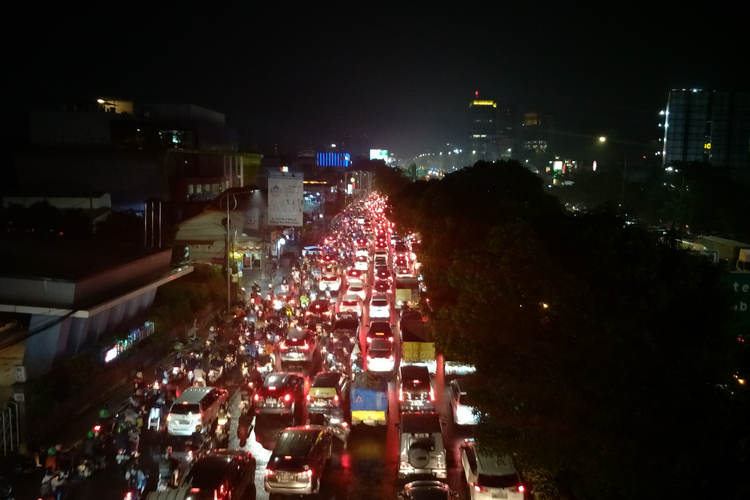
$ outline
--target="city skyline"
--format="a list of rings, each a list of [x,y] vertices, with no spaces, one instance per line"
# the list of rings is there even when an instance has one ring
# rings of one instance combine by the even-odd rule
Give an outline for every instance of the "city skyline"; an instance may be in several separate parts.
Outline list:
[[[237,129],[240,147],[292,151],[307,145],[324,143],[341,135],[368,136],[372,147],[385,148],[404,158],[467,139],[468,107],[475,94],[522,112],[554,113],[557,130],[571,147],[583,146],[600,135],[641,143],[658,138],[658,111],[664,108],[671,88],[741,89],[746,80],[732,53],[748,45],[740,37],[739,16],[685,12],[675,23],[669,11],[656,7],[646,13],[630,10],[611,15],[603,10],[575,9],[552,4],[498,7],[479,3],[469,9],[421,10],[415,7],[358,14],[345,9],[328,12],[310,6],[287,12],[268,6],[240,6],[209,9],[153,7],[114,12],[109,22],[87,7],[52,7],[35,18],[30,31],[31,12],[5,35],[11,51],[8,69],[10,90],[5,93],[2,135],[16,137],[27,131],[21,125],[30,110],[105,94],[143,102],[191,103],[226,114],[228,126]]]

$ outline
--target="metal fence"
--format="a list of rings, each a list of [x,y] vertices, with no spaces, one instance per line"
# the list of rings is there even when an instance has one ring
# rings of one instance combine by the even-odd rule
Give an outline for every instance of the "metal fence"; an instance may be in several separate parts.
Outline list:
[[[14,402],[8,402],[0,414],[0,426],[2,429],[0,436],[3,454],[5,455],[18,450],[20,433],[19,432],[19,419],[18,404]]]

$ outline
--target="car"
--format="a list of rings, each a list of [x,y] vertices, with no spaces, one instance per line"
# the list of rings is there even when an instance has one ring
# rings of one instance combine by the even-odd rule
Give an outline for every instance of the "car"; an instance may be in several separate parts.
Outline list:
[[[394,245],[394,252],[396,256],[397,257],[402,255],[407,258],[410,252],[408,247],[406,243],[403,241],[397,241]]]
[[[350,379],[345,373],[335,372],[325,372],[316,375],[310,387],[309,392],[306,398],[307,402],[306,405],[308,416],[329,414],[333,408],[341,409],[344,401],[348,398]]]
[[[331,304],[330,300],[323,298],[317,298],[311,302],[308,307],[306,313],[307,316],[313,315],[317,316],[321,316],[327,319],[331,319]]]
[[[341,284],[341,278],[338,276],[332,275],[334,276],[323,276],[319,283],[319,288],[320,292],[324,292],[327,290],[333,293],[335,293],[339,291]]]
[[[424,366],[400,366],[397,382],[399,405],[400,412],[430,412],[435,410],[435,394],[428,368]]]
[[[413,277],[413,274],[411,270],[408,266],[396,266],[395,269],[395,274],[397,278]]]
[[[366,340],[368,344],[376,339],[384,339],[390,342],[394,342],[394,331],[389,321],[374,321],[370,323],[366,336]]]
[[[319,492],[321,479],[324,469],[332,453],[332,434],[330,429],[323,426],[308,425],[286,428],[281,434],[270,457],[264,473],[264,488],[267,493],[288,494],[313,494]]]
[[[313,359],[315,350],[317,349],[317,340],[316,336],[310,329],[304,328],[290,328],[285,338],[279,344],[280,357],[282,362],[309,362]]]
[[[374,265],[377,267],[387,267],[387,260],[385,257],[379,256],[374,258]]]
[[[348,288],[346,294],[353,294],[358,296],[364,301],[366,297],[367,293],[366,289],[364,287],[363,283],[359,280],[350,280]]]
[[[256,415],[266,414],[283,415],[289,415],[294,416],[298,405],[304,404],[304,397],[305,381],[303,376],[295,373],[273,372],[266,377],[262,386],[253,397],[254,408]]]
[[[463,380],[459,378],[450,381],[450,400],[454,421],[458,425],[477,425],[479,417],[471,403],[470,397],[466,390],[468,384]]]
[[[447,478],[447,463],[442,432],[442,425],[436,413],[404,413],[400,415],[399,432],[400,451],[398,477],[403,478],[418,474],[430,474],[438,478]]]
[[[375,270],[374,275],[375,279],[386,280],[392,280],[390,271],[388,270],[387,266],[379,266],[375,268]]]
[[[382,318],[386,319],[390,318],[390,314],[391,312],[389,296],[383,293],[373,294],[373,295],[370,301],[369,308],[369,315],[371,319],[378,319]]]
[[[466,480],[469,485],[470,499],[475,500],[489,500],[497,498],[502,498],[510,500],[524,500],[525,489],[520,475],[513,464],[510,456],[495,457],[481,452],[481,448],[477,447],[473,439],[466,439],[460,447],[461,464]]]
[[[347,270],[347,278],[350,282],[353,279],[363,282],[366,280],[366,274],[361,270],[354,268]]]
[[[355,253],[355,258],[361,256],[365,257],[369,257],[369,249],[365,246],[363,247],[357,247]]]
[[[403,256],[398,256],[398,257],[394,259],[394,266],[403,267],[407,267],[408,265],[408,260]]]
[[[324,265],[328,265],[332,264],[336,262],[336,257],[330,253],[326,253],[321,256],[319,260],[320,264]]]
[[[395,355],[393,342],[385,339],[376,338],[367,344],[366,370],[377,372],[393,372],[395,368]]]
[[[360,257],[355,257],[354,264],[354,268],[361,271],[365,272],[368,270],[369,266],[369,257],[365,256],[358,256]]]
[[[375,258],[381,257],[387,259],[388,255],[388,250],[384,248],[382,249],[376,249],[374,255]]]
[[[359,294],[353,293],[346,293],[341,299],[339,306],[339,314],[346,312],[351,312],[355,313],[359,316],[361,316],[363,311],[363,300]]]
[[[432,480],[412,481],[405,485],[401,492],[397,493],[400,500],[451,500],[457,497],[458,493],[450,489],[448,485],[440,481]]]
[[[377,249],[386,249],[387,247],[387,241],[379,240],[378,239],[375,243],[376,250]]]
[[[392,286],[390,282],[386,280],[376,280],[373,284],[373,292],[382,293],[386,293],[388,294],[392,293]]]
[[[336,322],[334,323],[332,332],[329,339],[329,344],[340,344],[350,350],[358,340],[359,336],[359,329],[360,321],[356,314],[349,313],[340,313],[337,318]]]
[[[255,459],[250,452],[242,450],[227,450],[221,449],[211,451],[197,460],[184,477],[182,484],[189,485],[189,489],[184,496],[185,500],[228,500],[232,498],[240,499],[248,488],[254,488],[254,482],[256,463]]]

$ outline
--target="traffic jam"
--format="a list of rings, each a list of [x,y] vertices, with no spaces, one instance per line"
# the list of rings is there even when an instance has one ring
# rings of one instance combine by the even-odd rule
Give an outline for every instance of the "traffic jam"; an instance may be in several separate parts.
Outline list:
[[[448,361],[437,355],[428,320],[420,307],[429,307],[420,273],[418,234],[400,234],[385,216],[386,200],[374,193],[348,206],[333,221],[318,245],[305,248],[264,290],[256,283],[230,324],[212,327],[205,344],[182,359],[180,353],[158,378],[167,383],[179,377],[186,382],[160,401],[160,414],[149,413],[148,429],[158,433],[159,475],[156,488],[145,488],[146,480],[129,489],[126,500],[144,496],[150,500],[211,500],[319,494],[328,498],[422,498],[523,499],[528,495],[511,458],[485,455],[470,430],[477,421],[467,377],[474,367]],[[136,456],[124,441],[121,452],[126,458]],[[101,420],[114,433],[110,419]],[[341,496],[342,487],[352,491]]]

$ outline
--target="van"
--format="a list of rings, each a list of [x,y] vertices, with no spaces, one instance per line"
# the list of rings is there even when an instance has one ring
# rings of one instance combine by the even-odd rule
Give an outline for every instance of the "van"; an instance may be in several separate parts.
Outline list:
[[[400,415],[399,432],[399,461],[398,478],[404,478],[419,474],[429,474],[439,478],[447,478],[446,454],[442,432],[442,424],[437,414],[433,413],[405,413]]]
[[[179,436],[190,436],[197,432],[204,432],[211,427],[218,417],[219,407],[228,400],[228,394],[226,390],[210,387],[191,387],[182,392],[178,399],[173,403],[167,418],[167,432],[172,435]]]

